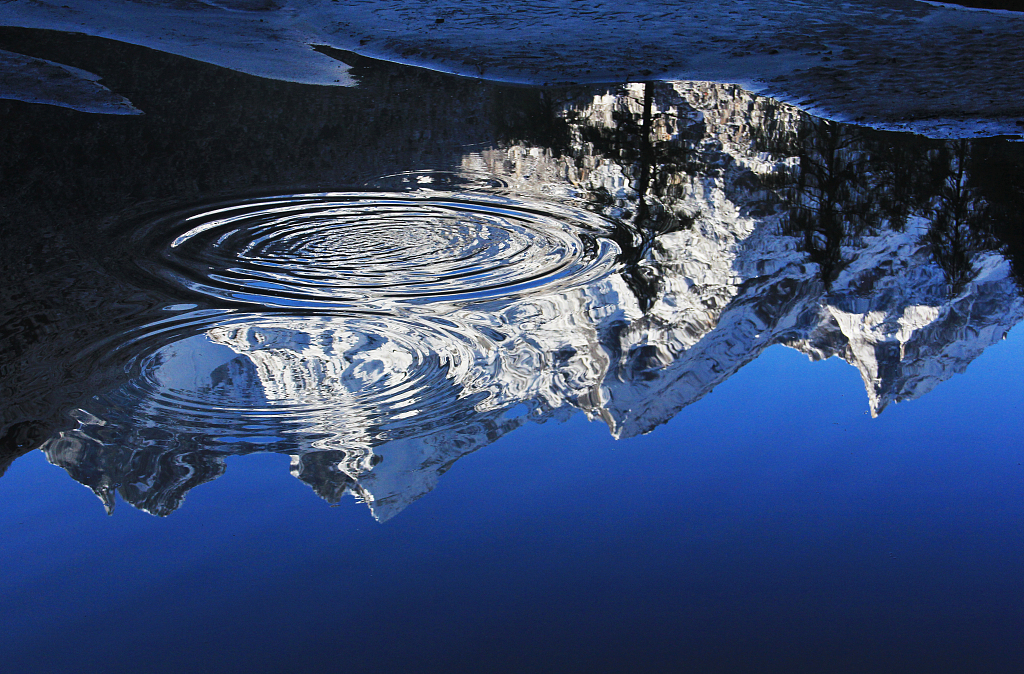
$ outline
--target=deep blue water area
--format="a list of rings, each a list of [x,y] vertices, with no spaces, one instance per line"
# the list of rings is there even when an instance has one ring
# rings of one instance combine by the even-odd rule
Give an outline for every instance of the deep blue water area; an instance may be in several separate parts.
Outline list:
[[[437,489],[382,526],[350,500],[330,509],[284,472],[285,458],[263,454],[232,459],[223,478],[190,493],[187,507],[163,520],[127,509],[108,519],[92,496],[34,454],[16,463],[3,480],[5,658],[13,670],[43,671],[72,666],[96,671],[113,663],[140,662],[150,671],[282,671],[347,666],[417,671],[625,671],[635,666],[717,671],[770,669],[857,671],[890,667],[915,671],[1012,671],[1020,651],[1020,616],[1024,455],[1016,435],[1023,398],[1021,335],[1017,330],[938,391],[874,420],[867,416],[855,372],[840,362],[813,363],[781,346],[770,350],[707,397],[646,437],[615,442],[604,428],[577,415],[567,422],[529,425],[458,463]]]
[[[1020,438],[1024,385],[1024,145],[1003,139],[939,140],[831,122],[733,85],[676,81],[538,88],[476,81],[345,54],[354,86],[319,87],[266,80],[116,42],[50,32],[3,29],[0,48],[92,71],[143,114],[112,115],[0,100],[0,260],[6,275],[0,310],[0,656],[9,671],[292,672],[343,669],[396,672],[1018,672],[1024,653],[1024,445]]]

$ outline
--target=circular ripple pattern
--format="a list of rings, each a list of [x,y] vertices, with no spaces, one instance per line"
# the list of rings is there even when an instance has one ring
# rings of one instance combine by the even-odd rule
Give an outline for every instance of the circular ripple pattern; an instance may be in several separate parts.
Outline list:
[[[485,194],[413,194],[369,192],[279,197],[222,205],[149,230],[174,233],[160,242],[158,273],[205,295],[271,307],[304,308],[350,307],[379,300],[420,303],[438,300],[471,300],[504,296],[515,298],[542,289],[546,291],[582,284],[608,273],[613,267],[616,246],[600,236],[608,224],[589,212],[548,204],[539,205]]]
[[[391,316],[298,316],[286,314],[212,314],[208,316],[193,314],[186,322],[173,326],[153,326],[153,335],[141,335],[133,347],[144,350],[129,364],[130,381],[104,400],[97,399],[92,413],[109,429],[121,428],[128,432],[162,432],[181,437],[227,438],[222,442],[283,442],[298,435],[320,439],[312,444],[322,449],[354,449],[373,446],[387,440],[417,435],[436,427],[461,423],[473,415],[475,399],[466,396],[462,384],[472,370],[480,337],[467,327]],[[140,439],[118,438],[123,445],[140,444]],[[128,415],[119,423],[112,415]]]

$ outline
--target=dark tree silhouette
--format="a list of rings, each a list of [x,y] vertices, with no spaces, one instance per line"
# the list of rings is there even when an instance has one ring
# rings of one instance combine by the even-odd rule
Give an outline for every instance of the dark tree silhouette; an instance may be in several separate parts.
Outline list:
[[[986,205],[976,189],[970,185],[970,146],[967,140],[958,140],[950,143],[939,152],[934,161],[943,178],[939,189],[924,213],[929,220],[929,227],[925,236],[933,257],[945,276],[952,294],[958,293],[975,274],[974,261],[980,252],[997,248],[998,244],[989,231]]]
[[[863,146],[861,130],[826,120],[806,119],[800,126],[798,146],[798,164],[784,195],[788,208],[785,231],[802,237],[802,246],[810,261],[818,265],[823,283],[829,288],[845,264],[841,248],[845,242],[877,226],[879,219],[870,199],[866,173],[869,156]]]

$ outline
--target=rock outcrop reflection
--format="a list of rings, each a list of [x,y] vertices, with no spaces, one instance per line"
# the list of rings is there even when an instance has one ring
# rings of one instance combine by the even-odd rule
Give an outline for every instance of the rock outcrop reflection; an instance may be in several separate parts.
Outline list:
[[[975,176],[985,147],[872,132],[813,119],[788,106],[727,86],[682,82],[629,85],[605,92],[571,91],[553,103],[544,127],[556,144],[510,126],[502,143],[468,154],[450,182],[426,170],[372,180],[363,192],[290,196],[224,206],[138,231],[148,273],[219,310],[180,311],[173,331],[150,330],[145,338],[126,337],[130,380],[81,406],[75,429],[58,433],[41,446],[49,457],[113,508],[115,494],[151,514],[169,515],[192,487],[221,475],[228,455],[267,450],[291,455],[291,473],[331,503],[351,493],[384,521],[428,491],[453,462],[529,422],[563,419],[578,411],[607,424],[615,438],[646,434],[704,396],[772,345],[788,345],[815,360],[837,356],[860,370],[873,416],[895,402],[917,398],[962,369],[1024,317],[1024,306],[997,216],[1007,209]]]

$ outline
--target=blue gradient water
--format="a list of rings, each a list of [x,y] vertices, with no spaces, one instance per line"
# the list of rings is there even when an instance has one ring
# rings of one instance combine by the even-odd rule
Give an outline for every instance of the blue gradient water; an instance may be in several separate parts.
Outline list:
[[[285,472],[286,458],[260,454],[230,459],[225,476],[190,493],[186,508],[164,520],[127,509],[108,519],[91,494],[34,454],[16,463],[0,483],[4,613],[3,651],[11,671],[96,670],[136,662],[147,671],[301,671],[345,666],[397,671],[626,671],[633,668],[716,671],[793,670],[1011,671],[1021,647],[1024,541],[1024,453],[1018,434],[1024,392],[1024,340],[1018,330],[973,363],[968,371],[923,398],[870,419],[856,371],[837,360],[815,363],[782,346],[771,349],[703,400],[648,436],[615,442],[603,427],[578,415],[563,424],[528,425],[455,465],[437,489],[382,526],[350,499],[330,508]]]
[[[30,103],[0,103],[0,260],[5,286],[0,305],[0,670],[16,672],[464,672],[1018,672],[1024,655],[1024,443],[1020,441],[1024,378],[1024,146],[1001,139],[945,141],[833,123],[731,85],[673,81],[570,88],[511,87],[356,58],[352,87],[330,89],[262,80],[118,43],[59,33],[0,30],[0,48],[91,71],[145,115],[107,116]]]

